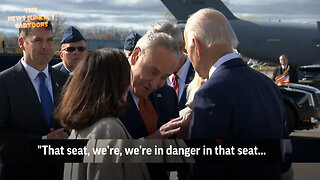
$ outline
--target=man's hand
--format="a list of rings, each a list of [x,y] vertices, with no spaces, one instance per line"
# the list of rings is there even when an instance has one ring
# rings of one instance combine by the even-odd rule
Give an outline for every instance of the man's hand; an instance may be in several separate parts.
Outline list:
[[[68,138],[68,134],[66,132],[65,133],[63,128],[61,128],[56,130],[52,128],[51,127],[50,132],[47,136],[47,139],[66,139]]]
[[[182,125],[183,119],[179,117],[171,120],[165,124],[160,127],[160,129],[155,132],[147,137],[145,138],[148,139],[165,139],[169,137],[178,133]]]
[[[181,130],[178,132],[177,137],[177,138],[182,139],[188,139],[190,126],[192,120],[193,112],[191,112],[187,117],[187,119],[182,122]]]

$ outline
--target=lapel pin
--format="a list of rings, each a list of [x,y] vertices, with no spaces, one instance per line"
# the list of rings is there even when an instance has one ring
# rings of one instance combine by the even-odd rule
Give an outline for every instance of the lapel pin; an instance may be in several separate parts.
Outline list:
[[[160,93],[155,96],[158,98],[162,98],[162,93],[161,95]]]

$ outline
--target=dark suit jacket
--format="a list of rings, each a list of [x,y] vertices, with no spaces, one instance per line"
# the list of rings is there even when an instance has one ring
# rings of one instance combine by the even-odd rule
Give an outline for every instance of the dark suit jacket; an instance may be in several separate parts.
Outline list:
[[[163,124],[167,123],[170,119],[178,117],[178,103],[176,94],[173,88],[166,85],[165,86],[151,93],[148,97],[153,104],[156,111],[158,115],[158,128],[160,128]],[[127,129],[131,136],[135,139],[148,136],[148,133],[143,120],[130,92],[129,91],[127,98],[127,104],[126,108],[125,113],[120,119]]]
[[[203,84],[195,95],[194,100],[194,117],[191,123],[190,134],[190,139],[280,139],[284,137],[286,133],[285,122],[285,110],[280,92],[277,86],[266,76],[248,67],[241,59],[237,58],[226,62],[219,66],[206,83]],[[196,177],[209,177],[209,179],[220,177],[228,179],[280,179],[280,164],[265,164],[261,165],[253,163],[254,164],[213,164],[195,167],[195,171]],[[209,171],[210,168],[215,168],[215,171]]]
[[[184,89],[183,88],[183,92],[181,98],[179,102],[179,111],[185,108],[186,107],[185,103],[186,105],[186,93],[187,85],[193,80],[194,76],[194,69],[191,63],[189,67],[189,68],[185,82],[186,85]]]
[[[297,71],[296,67],[289,65],[288,65],[290,68],[289,73],[290,79],[290,83],[296,83],[298,82]],[[273,77],[272,78],[274,82],[275,80],[275,78],[283,73],[283,71],[281,67],[282,66],[278,66],[274,71],[273,73]]]
[[[57,70],[58,70],[67,74],[69,74],[68,70],[67,70],[63,64],[63,62],[59,62],[61,63],[56,64],[53,66],[52,67]]]
[[[19,61],[16,65],[0,73],[0,133],[0,137],[5,138],[12,138],[16,139],[18,138],[41,139],[42,136],[46,135],[50,132],[50,128],[61,128],[60,122],[54,119],[51,127],[48,126],[45,120],[41,105],[36,92],[29,77],[22,64]],[[55,107],[58,104],[60,96],[61,89],[65,82],[68,76],[50,67],[49,68],[49,73],[51,74],[54,102]]]
[[[56,129],[61,128],[60,122],[54,119],[53,120],[51,127],[47,125],[37,94],[20,60],[16,65],[0,73],[0,138],[2,142],[0,145],[0,179],[21,179],[22,176],[25,179],[62,179],[63,164],[47,164],[41,163],[23,164],[19,164],[20,161],[25,162],[32,162],[31,156],[27,153],[31,145],[28,140],[33,139],[39,139],[50,132],[50,128],[54,128]],[[52,84],[55,106],[59,101],[61,89],[67,78],[69,76],[50,67],[49,68],[49,72],[51,75]],[[17,162],[15,163],[5,163],[7,162]]]

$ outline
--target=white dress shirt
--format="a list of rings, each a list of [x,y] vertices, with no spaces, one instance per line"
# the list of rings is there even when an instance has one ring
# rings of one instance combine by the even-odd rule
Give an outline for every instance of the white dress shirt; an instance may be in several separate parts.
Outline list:
[[[22,64],[26,71],[32,83],[34,88],[36,90],[38,97],[40,103],[41,101],[39,92],[39,88],[40,80],[38,76],[39,71],[27,64],[24,60],[24,58],[21,59]],[[45,69],[42,72],[48,77],[46,78],[45,79],[45,83],[48,89],[52,99],[52,102],[54,102],[53,94],[52,83],[51,76],[49,72],[49,69],[48,64]]]
[[[214,71],[222,64],[232,59],[239,58],[237,57],[239,56],[234,53],[231,53],[227,54],[221,57],[210,69],[209,74],[209,78],[210,78]]]
[[[139,110],[139,104],[140,98],[134,94],[132,88],[129,89],[131,90],[129,90],[135,103],[138,110]]]

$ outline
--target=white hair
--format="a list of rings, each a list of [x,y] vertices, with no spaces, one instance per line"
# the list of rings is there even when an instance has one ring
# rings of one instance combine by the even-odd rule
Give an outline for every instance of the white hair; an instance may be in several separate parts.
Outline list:
[[[150,28],[147,33],[158,33],[162,32],[167,34],[171,36],[176,42],[177,43],[184,42],[182,31],[180,29],[177,25],[170,22],[160,22],[158,23],[157,23]]]
[[[175,40],[169,35],[165,33],[155,33],[149,32],[151,33],[147,33],[137,42],[136,47],[138,47],[141,49],[141,53],[143,54],[148,51],[151,51],[158,47],[160,45],[175,53],[177,55],[177,59],[181,58],[180,57],[180,54],[178,46]]]
[[[224,15],[220,12],[216,10],[208,8],[205,8],[198,11],[188,18],[185,29],[188,35],[188,46],[194,45],[192,39],[194,37],[200,40],[205,43],[209,47],[210,47],[217,43],[221,43],[230,44],[234,49],[238,45],[238,41],[234,32],[229,22]]]

